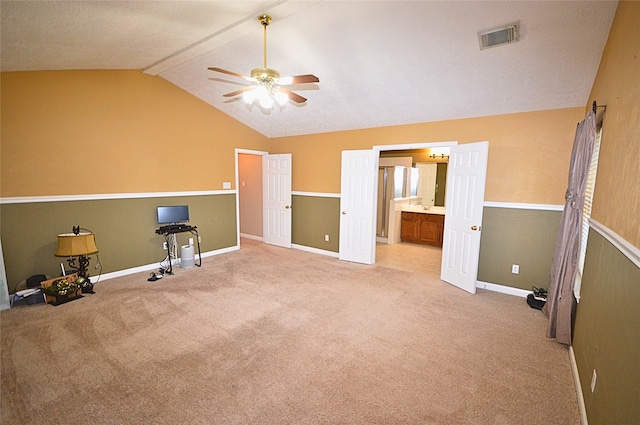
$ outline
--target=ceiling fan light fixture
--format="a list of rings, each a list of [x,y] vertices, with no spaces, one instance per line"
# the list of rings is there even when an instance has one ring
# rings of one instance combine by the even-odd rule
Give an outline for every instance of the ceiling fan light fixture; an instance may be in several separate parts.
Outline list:
[[[274,103],[274,98],[273,100],[272,96],[267,95],[265,96],[260,96],[259,99],[259,103],[261,107],[265,109],[269,109],[273,107]]]
[[[279,90],[277,91],[276,92],[274,97],[279,106],[285,106],[287,103],[289,99],[289,98],[286,93],[283,92]]]
[[[289,99],[288,95],[285,92],[281,91],[277,85],[267,85],[260,83],[258,83],[250,90],[245,91],[242,96],[243,102],[249,106],[257,103],[262,109],[270,109],[277,104],[281,109],[286,106]]]
[[[249,90],[245,91],[242,95],[242,98],[243,102],[250,105],[251,104],[255,101],[257,96],[256,89],[251,89],[253,90]]]
[[[250,106],[257,102],[263,109],[271,109],[275,103],[282,109],[286,104],[290,100],[299,104],[305,103],[307,99],[284,87],[293,84],[317,83],[320,80],[315,76],[311,74],[299,75],[281,78],[278,71],[267,67],[267,40],[266,36],[267,28],[272,19],[269,15],[264,14],[257,17],[264,28],[264,66],[259,68],[255,68],[251,70],[250,77],[231,71],[216,67],[207,68],[212,71],[218,72],[251,81],[251,85],[239,90],[232,91],[223,95],[225,97],[233,97],[242,94],[242,99],[244,103]]]
[[[277,70],[270,68],[264,67],[262,68],[256,68],[251,71],[251,77],[259,81],[268,80],[274,81],[279,79],[280,75]]]

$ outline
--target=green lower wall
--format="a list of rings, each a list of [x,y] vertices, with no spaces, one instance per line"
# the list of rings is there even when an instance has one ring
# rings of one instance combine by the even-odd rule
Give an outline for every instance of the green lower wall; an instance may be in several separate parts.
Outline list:
[[[292,195],[292,243],[295,244],[338,253],[339,251],[340,199],[335,197],[327,197]],[[329,242],[325,241],[324,236],[329,234]]]
[[[581,298],[576,310],[573,344],[589,425],[608,424],[637,424],[640,419],[640,370],[638,364],[640,357],[640,268],[605,238],[592,229],[589,234],[585,265],[581,288]],[[591,381],[594,368],[597,375],[595,391],[591,392]]]
[[[527,290],[533,286],[547,288],[548,284],[556,236],[562,213],[558,211],[508,208],[485,207],[483,214],[482,236],[480,250],[478,274],[478,280],[485,282]],[[512,274],[512,264],[520,265],[519,274]]]
[[[95,233],[103,274],[161,262],[166,253],[162,248],[163,236],[155,233],[157,226],[155,211],[157,205],[190,205],[190,224],[197,226],[201,239],[201,251],[205,252],[237,245],[235,202],[235,194],[215,194],[213,195],[72,201],[7,204],[0,205],[1,235],[9,291],[13,292],[20,282],[35,274],[57,276],[61,273],[60,263],[66,260],[54,256],[57,244],[57,234],[72,232],[72,227],[78,225]],[[191,233],[177,234],[179,245],[186,244]],[[98,271],[94,269],[95,259],[93,255],[89,273],[94,277]]]
[[[527,290],[534,286],[547,288],[556,235],[561,216],[561,211],[489,207],[484,207],[483,224],[479,263],[478,280],[490,283]],[[333,252],[339,253],[340,199],[336,197],[325,197],[301,195],[293,195],[292,200],[292,243]],[[512,264],[518,264],[521,272],[516,275],[511,273]],[[331,238],[329,242],[323,241],[326,234]]]
[[[202,239],[201,250],[206,252],[236,245],[235,193],[197,196],[73,201],[6,204],[0,206],[1,232],[9,290],[13,291],[18,283],[35,274],[59,275],[62,259],[54,256],[57,234],[70,232],[76,224],[95,232],[103,274],[160,262],[165,257],[162,248],[163,237],[156,234],[155,206],[186,204],[190,207],[191,223],[197,226]],[[556,211],[485,207],[484,214],[478,280],[528,290],[533,286],[547,287],[554,241],[561,213]],[[340,199],[335,197],[292,195],[292,244],[339,253]],[[178,234],[178,244],[187,244],[189,233]],[[511,274],[511,264],[520,264],[520,275]],[[329,242],[325,241],[324,235],[329,235]],[[95,275],[93,267],[89,271]]]

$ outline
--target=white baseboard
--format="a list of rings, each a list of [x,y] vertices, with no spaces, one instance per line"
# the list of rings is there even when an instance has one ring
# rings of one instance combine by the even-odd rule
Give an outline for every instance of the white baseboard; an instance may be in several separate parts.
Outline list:
[[[339,254],[335,252],[315,248],[302,245],[292,244],[292,248],[297,249],[304,251],[322,255],[331,256],[329,257],[339,258]]]
[[[529,290],[527,290],[500,285],[487,282],[480,281],[476,281],[476,288],[486,289],[487,290],[516,296],[525,298],[532,292]]]
[[[117,271],[103,274],[99,276],[91,276],[91,280],[95,283],[102,282],[102,281],[116,278],[159,268],[159,262],[151,264],[145,265],[127,269]],[[238,245],[217,250],[201,253],[201,257],[204,258],[222,254],[238,250]],[[174,259],[171,264],[179,267],[179,261]],[[196,262],[198,259],[198,255],[196,255]]]
[[[586,412],[586,408],[584,400],[584,396],[581,385],[574,351],[571,345],[569,348],[569,355],[571,368],[578,401],[580,417],[581,425],[588,425],[588,421]]]
[[[240,233],[240,237],[243,238],[259,241],[263,241],[263,238],[259,236],[252,235],[243,233]]]

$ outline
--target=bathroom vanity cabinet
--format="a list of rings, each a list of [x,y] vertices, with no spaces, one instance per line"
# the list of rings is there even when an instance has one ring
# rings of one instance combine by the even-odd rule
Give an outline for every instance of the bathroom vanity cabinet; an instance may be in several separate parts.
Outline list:
[[[438,246],[442,247],[443,242],[444,218],[444,214],[433,214],[426,212],[412,212],[402,211],[401,220],[401,241],[406,242],[424,244]]]

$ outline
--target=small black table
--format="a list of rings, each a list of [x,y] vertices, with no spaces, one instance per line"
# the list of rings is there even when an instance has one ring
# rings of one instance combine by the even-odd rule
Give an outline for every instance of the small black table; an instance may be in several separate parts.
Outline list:
[[[154,231],[155,233],[164,235],[166,244],[169,263],[168,267],[163,273],[172,275],[172,265],[171,250],[169,244],[169,235],[180,233],[189,232],[195,235],[197,243],[198,250],[198,254],[199,262],[195,264],[197,267],[201,267],[202,261],[200,247],[200,240],[196,226],[187,225],[177,223],[179,224],[173,224],[162,226]]]

